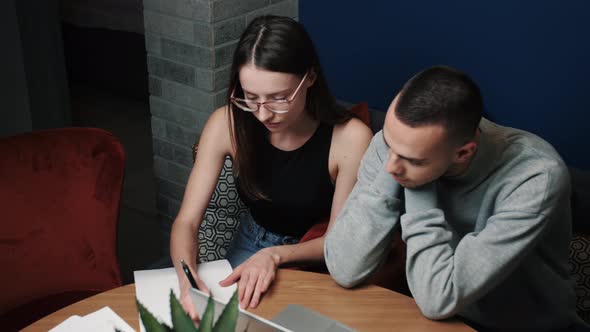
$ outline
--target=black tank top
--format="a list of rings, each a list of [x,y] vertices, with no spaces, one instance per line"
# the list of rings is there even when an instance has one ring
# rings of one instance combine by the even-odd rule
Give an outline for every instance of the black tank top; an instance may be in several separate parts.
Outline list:
[[[335,188],[331,180],[329,169],[329,154],[332,136],[333,126],[321,124],[303,146],[293,151],[284,151],[277,148],[266,140],[262,147],[261,158],[257,164],[257,182],[261,190],[270,200],[263,199],[253,200],[247,197],[238,184],[238,191],[242,200],[249,209],[255,221],[269,231],[283,235],[289,235],[299,238],[308,230],[321,219],[330,215],[331,206]]]

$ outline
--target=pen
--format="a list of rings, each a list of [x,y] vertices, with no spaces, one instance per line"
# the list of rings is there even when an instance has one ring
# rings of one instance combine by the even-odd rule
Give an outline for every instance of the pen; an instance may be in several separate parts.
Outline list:
[[[190,283],[193,288],[198,288],[195,280],[189,268],[182,258],[181,261],[182,268],[186,276]]]

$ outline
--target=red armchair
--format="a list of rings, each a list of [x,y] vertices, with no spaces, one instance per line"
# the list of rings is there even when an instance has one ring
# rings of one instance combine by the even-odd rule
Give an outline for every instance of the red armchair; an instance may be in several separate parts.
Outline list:
[[[39,131],[0,139],[0,203],[3,221],[0,230],[0,265],[3,271],[0,276],[0,320],[4,331],[16,330],[64,306],[89,296],[122,285],[116,254],[116,231],[125,164],[125,154],[119,141],[111,134],[101,129],[89,128],[65,128]]]

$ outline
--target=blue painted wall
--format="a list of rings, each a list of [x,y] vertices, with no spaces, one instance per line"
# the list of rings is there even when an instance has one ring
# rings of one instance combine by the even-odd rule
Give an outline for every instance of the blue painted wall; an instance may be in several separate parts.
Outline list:
[[[590,51],[590,0],[532,1],[366,1],[367,7],[360,7],[357,0],[324,1],[300,0],[300,20],[306,27],[316,44],[333,93],[340,99],[353,102],[368,101],[371,108],[385,109],[406,80],[422,69],[437,64],[447,64],[466,72],[478,82],[484,96],[487,115],[500,124],[521,128],[538,134],[554,145],[570,165],[590,170],[590,126],[587,115],[590,111]]]

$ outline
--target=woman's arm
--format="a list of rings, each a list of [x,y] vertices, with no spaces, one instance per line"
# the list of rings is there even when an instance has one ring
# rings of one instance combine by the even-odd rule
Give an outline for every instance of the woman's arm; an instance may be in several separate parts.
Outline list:
[[[189,283],[181,267],[180,260],[184,260],[192,271],[198,286],[202,291],[207,289],[196,274],[197,248],[198,244],[197,233],[207,206],[216,185],[226,155],[231,153],[231,142],[228,127],[227,113],[224,106],[211,114],[200,137],[197,156],[189,178],[179,212],[172,226],[170,242],[171,259],[177,272],[180,288],[180,299],[184,308],[193,319],[197,318],[196,313],[188,295]]]
[[[242,307],[257,307],[260,297],[268,288],[274,279],[276,270],[279,265],[288,263],[313,262],[323,261],[324,256],[323,252],[324,236],[300,244],[277,246],[263,249],[235,269],[233,273],[221,283],[222,286],[231,284],[239,279],[239,298]],[[335,175],[335,191],[332,204],[328,230],[332,227],[333,223],[344,204],[356,181],[358,168],[363,155],[371,140],[372,134],[369,128],[357,119],[353,119],[344,124],[335,126],[329,160],[330,173]]]

